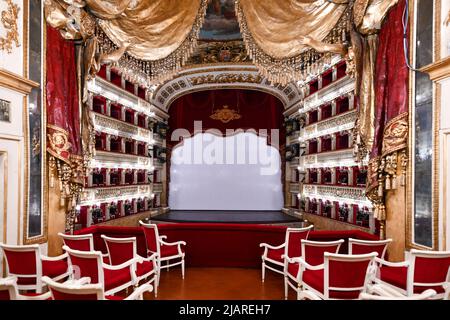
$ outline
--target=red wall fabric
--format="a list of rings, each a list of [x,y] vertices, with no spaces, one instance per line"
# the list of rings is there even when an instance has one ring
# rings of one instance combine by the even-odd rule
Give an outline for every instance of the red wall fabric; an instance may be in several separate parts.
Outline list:
[[[190,223],[174,223],[172,224],[158,224],[159,235],[167,235],[166,242],[186,241],[186,264],[190,267],[229,267],[260,268],[262,251],[258,244],[265,242],[275,246],[284,243],[286,227],[251,224]],[[144,234],[140,227],[91,226],[74,232],[77,234],[94,234],[94,249],[107,253],[106,246],[100,234],[112,237],[137,237],[138,254],[146,256],[146,244]],[[347,231],[314,231],[310,232],[308,239],[318,241],[332,241],[340,239],[345,240],[339,252],[343,254],[348,252],[348,239],[352,238],[368,240],[379,240],[377,236],[357,230]]]
[[[79,107],[77,81],[76,55],[74,42],[64,40],[59,31],[47,25],[46,76],[47,132],[53,138],[55,134],[59,135],[57,139],[52,140],[48,145],[48,151],[54,156],[64,161],[69,161],[69,158],[74,155],[81,155],[82,151],[81,147],[80,132]]]
[[[219,129],[224,135],[227,129],[254,129],[258,131],[260,129],[268,129],[268,133],[270,137],[270,129],[280,129],[280,145],[283,145],[285,141],[284,118],[283,114],[284,108],[280,100],[273,96],[267,93],[252,90],[230,89],[222,89],[220,90],[202,91],[185,95],[179,98],[172,103],[169,109],[169,133],[167,139],[168,145],[177,145],[177,141],[172,142],[170,138],[173,131],[178,128],[186,128],[191,134],[194,133],[194,121],[202,121],[202,126],[203,132],[209,129]],[[239,110],[241,118],[225,123],[219,120],[210,119],[210,117],[214,110],[221,109],[224,105],[228,105],[230,109]]]

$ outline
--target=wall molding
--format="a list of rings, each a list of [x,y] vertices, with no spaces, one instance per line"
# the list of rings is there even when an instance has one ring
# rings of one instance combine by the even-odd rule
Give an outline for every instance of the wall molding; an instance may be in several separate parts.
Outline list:
[[[20,76],[4,69],[0,69],[0,86],[2,86],[17,92],[28,95],[32,89],[40,86],[39,83],[33,81]]]

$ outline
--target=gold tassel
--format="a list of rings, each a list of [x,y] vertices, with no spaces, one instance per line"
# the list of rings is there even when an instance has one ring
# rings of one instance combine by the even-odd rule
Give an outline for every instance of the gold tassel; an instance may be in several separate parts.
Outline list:
[[[397,185],[396,181],[397,179],[395,174],[392,178],[392,189],[397,189]]]
[[[406,176],[407,175],[403,174],[401,176],[401,186],[405,186],[406,184]]]
[[[383,189],[382,182],[379,182],[378,191],[378,196],[381,197],[383,196]]]
[[[389,175],[387,175],[385,181],[385,188],[386,190],[390,190],[391,188],[391,179]]]

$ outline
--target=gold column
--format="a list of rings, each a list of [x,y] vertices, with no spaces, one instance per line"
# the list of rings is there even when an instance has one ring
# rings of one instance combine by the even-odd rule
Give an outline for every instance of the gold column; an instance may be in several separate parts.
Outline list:
[[[58,182],[55,178],[55,182],[53,186],[49,185],[48,200],[48,234],[48,256],[55,256],[63,253],[62,248],[63,243],[61,238],[58,236],[58,232],[65,232],[66,214],[66,210],[65,206],[61,206],[61,192],[58,186]],[[56,168],[49,167],[48,170],[49,174],[54,174],[52,175],[57,176]]]
[[[386,238],[390,238],[394,241],[388,246],[388,256],[390,261],[404,261],[404,253],[406,249],[405,239],[406,217],[406,188],[400,184],[398,184],[397,188],[387,191],[385,201],[386,211],[385,232]],[[401,177],[402,173],[401,158],[399,157],[397,168],[397,176]]]

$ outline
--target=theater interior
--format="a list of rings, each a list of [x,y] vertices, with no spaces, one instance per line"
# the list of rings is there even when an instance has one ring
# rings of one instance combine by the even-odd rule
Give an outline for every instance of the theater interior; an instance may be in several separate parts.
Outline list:
[[[450,0],[0,0],[0,300],[292,300],[300,306],[309,300],[450,300],[450,52]]]

